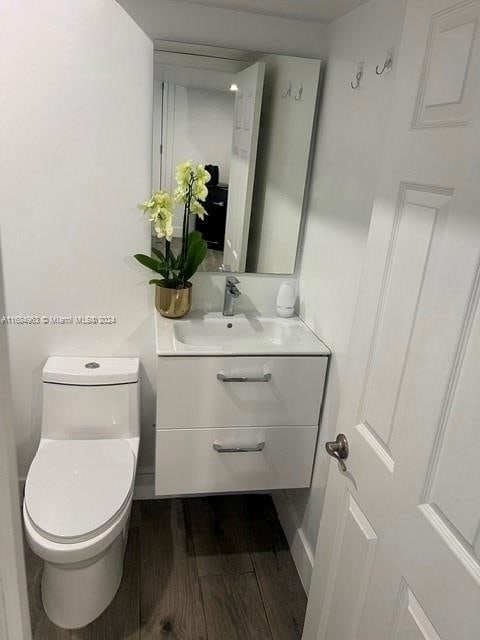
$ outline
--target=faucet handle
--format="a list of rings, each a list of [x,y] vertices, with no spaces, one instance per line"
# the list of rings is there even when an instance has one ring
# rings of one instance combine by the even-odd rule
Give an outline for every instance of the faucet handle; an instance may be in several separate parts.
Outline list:
[[[231,266],[230,265],[226,265],[222,263],[219,267],[219,271],[222,272],[231,272],[232,270]]]
[[[235,276],[227,276],[226,280],[226,284],[229,285],[235,285],[240,283],[240,280]]]

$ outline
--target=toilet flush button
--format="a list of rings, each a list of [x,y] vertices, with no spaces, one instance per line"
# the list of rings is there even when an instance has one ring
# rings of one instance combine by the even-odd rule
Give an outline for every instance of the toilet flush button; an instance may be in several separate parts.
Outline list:
[[[85,368],[90,369],[96,369],[100,367],[100,364],[96,362],[89,362],[85,364]]]

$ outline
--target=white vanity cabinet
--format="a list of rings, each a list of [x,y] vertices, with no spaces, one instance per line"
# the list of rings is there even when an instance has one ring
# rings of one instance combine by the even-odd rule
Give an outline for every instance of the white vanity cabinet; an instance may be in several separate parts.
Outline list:
[[[155,489],[158,496],[165,496],[310,487],[317,438],[319,417],[329,355],[181,356],[160,355],[157,359],[157,396]]]

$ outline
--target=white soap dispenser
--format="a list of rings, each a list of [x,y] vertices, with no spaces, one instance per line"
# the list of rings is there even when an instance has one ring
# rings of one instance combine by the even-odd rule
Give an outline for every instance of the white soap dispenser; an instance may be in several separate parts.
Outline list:
[[[283,282],[280,287],[278,292],[276,306],[277,314],[281,317],[288,318],[293,316],[295,312],[295,302],[296,296],[294,283],[290,282]]]

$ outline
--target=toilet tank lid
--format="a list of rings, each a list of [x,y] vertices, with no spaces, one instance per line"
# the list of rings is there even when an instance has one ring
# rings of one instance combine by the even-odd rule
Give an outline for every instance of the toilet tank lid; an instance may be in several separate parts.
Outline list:
[[[103,357],[53,356],[48,358],[42,372],[42,381],[52,383],[79,385],[103,385],[133,383],[137,382],[139,377],[139,357]]]

